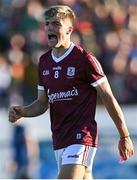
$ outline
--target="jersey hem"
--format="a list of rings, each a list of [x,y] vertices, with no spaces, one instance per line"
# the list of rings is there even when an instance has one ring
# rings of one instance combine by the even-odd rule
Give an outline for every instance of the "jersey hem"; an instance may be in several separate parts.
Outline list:
[[[61,146],[54,146],[53,144],[53,149],[56,150],[68,147],[69,146],[75,144],[79,144],[93,147],[97,148],[98,146],[98,144],[94,144],[84,143],[80,143],[74,142],[76,143],[71,143],[67,145]]]

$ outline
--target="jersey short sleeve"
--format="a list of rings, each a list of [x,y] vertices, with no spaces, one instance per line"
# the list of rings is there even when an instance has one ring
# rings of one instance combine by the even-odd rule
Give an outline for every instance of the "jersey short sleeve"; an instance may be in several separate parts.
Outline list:
[[[44,85],[42,79],[42,75],[41,62],[41,58],[40,58],[38,66],[38,87],[37,85],[38,90],[44,90]]]
[[[94,55],[90,54],[88,54],[87,57],[87,69],[88,79],[90,80],[90,84],[94,87],[98,86],[98,85],[104,81],[106,77],[103,71],[102,67],[100,63],[96,58]]]

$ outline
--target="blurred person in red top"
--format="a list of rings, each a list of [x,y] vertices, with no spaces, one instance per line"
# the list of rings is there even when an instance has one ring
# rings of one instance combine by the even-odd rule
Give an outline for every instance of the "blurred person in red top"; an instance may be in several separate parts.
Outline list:
[[[97,98],[97,93],[99,94],[108,112],[116,126],[120,136],[119,144],[118,146],[120,155],[125,160],[129,159],[134,153],[133,145],[121,109],[112,93],[110,86],[100,64],[94,55],[85,51],[85,50],[71,42],[71,32],[72,34],[75,16],[74,12],[67,6],[50,6],[45,12],[45,28],[50,50],[40,57],[38,70],[39,72],[38,95],[37,99],[31,104],[27,106],[12,106],[9,111],[9,121],[13,123],[22,117],[35,117],[45,112],[50,107],[51,128],[52,132],[53,144],[59,172],[58,179],[92,179],[92,166],[98,143],[98,138],[97,125],[95,119],[96,104]]]

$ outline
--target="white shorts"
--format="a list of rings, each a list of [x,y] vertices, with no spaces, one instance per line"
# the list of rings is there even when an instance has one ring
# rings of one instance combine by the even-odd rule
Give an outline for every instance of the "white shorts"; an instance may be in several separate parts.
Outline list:
[[[55,153],[55,157],[57,162],[58,168],[58,172],[59,172],[62,165],[71,164],[77,164],[85,166],[87,168],[86,171],[90,171],[91,173],[92,169],[93,162],[96,152],[97,148],[85,145],[78,144],[74,144],[72,145],[71,145],[65,148],[59,149],[54,151]]]

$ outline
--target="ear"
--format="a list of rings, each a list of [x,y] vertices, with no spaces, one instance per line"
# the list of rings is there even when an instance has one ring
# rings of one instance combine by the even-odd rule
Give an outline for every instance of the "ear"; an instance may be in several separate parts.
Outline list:
[[[71,34],[73,30],[73,28],[74,27],[70,26],[69,25],[67,34]]]

